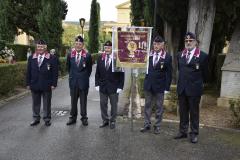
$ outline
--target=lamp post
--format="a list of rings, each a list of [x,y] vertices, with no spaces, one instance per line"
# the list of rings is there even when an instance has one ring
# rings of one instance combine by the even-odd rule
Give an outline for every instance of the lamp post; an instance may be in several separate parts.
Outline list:
[[[83,29],[85,24],[85,19],[84,18],[80,18],[79,20],[80,26],[82,30],[82,37],[84,37],[83,33]]]

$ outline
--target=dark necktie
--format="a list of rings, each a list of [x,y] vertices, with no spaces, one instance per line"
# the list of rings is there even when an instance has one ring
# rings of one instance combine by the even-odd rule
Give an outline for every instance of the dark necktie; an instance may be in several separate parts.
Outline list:
[[[79,65],[80,61],[80,53],[79,54],[78,52],[76,61],[77,67]]]
[[[106,65],[106,70],[108,70],[110,65],[109,62],[109,54],[107,54]]]
[[[40,67],[42,62],[42,55],[40,55],[38,63],[38,67]]]
[[[158,62],[158,58],[159,54],[157,52],[154,59],[154,66],[155,68]]]
[[[186,63],[190,63],[189,62],[191,52],[188,51],[186,55]]]

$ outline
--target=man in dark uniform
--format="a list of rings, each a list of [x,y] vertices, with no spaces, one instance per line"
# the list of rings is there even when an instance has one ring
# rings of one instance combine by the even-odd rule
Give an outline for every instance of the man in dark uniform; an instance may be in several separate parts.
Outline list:
[[[124,84],[124,72],[112,72],[112,57],[111,52],[112,54],[112,45],[111,41],[107,41],[104,46],[104,51],[97,61],[97,64],[95,78],[95,82],[96,90],[99,91],[100,97],[100,101],[101,115],[103,122],[103,124],[99,127],[102,128],[108,126],[109,126],[109,120],[110,122],[110,128],[113,129],[115,128],[116,119],[117,115],[117,106],[119,93],[122,91]],[[108,113],[108,99],[110,99],[111,109],[111,115],[109,118]]]
[[[197,143],[198,141],[197,135],[199,134],[199,104],[203,90],[203,83],[206,82],[208,71],[208,58],[207,54],[200,50],[197,46],[197,42],[195,34],[188,32],[185,36],[185,49],[179,54],[177,58],[178,62],[179,77],[177,86],[177,90],[179,101],[180,124],[179,128],[179,132],[175,138],[176,139],[187,138],[187,134],[189,125],[189,114],[190,116],[190,126],[191,130],[190,135],[190,141],[193,143]]]
[[[156,122],[154,126],[154,131],[155,135],[160,133],[160,124],[162,120],[163,109],[164,93],[164,92],[168,92],[170,89],[171,82],[172,78],[172,59],[171,55],[167,53],[164,49],[164,43],[165,43],[162,37],[158,36],[154,39],[153,45],[153,49],[155,49],[150,53],[149,60],[148,72],[145,77],[144,86],[145,101],[144,116],[144,127],[139,131],[143,132],[150,131],[151,129],[151,120],[152,104],[153,100],[155,100],[156,108]]]
[[[29,57],[27,67],[27,74],[26,76],[27,88],[31,89],[32,97],[33,105],[32,103],[33,116],[33,120],[30,125],[32,126],[36,125],[40,123],[40,113],[41,101],[41,97],[43,97],[43,117],[46,126],[50,126],[51,124],[50,119],[51,121],[51,106],[52,90],[57,86],[58,74],[57,58],[53,55],[50,55],[47,51],[47,45],[45,41],[41,40],[39,40],[36,45],[36,52],[32,55]]]
[[[76,123],[78,112],[77,104],[78,102],[79,96],[80,98],[80,106],[81,120],[83,125],[86,126],[88,125],[87,108],[87,98],[89,87],[89,78],[91,74],[92,70],[92,59],[90,54],[84,49],[83,50],[84,45],[84,41],[82,37],[80,36],[79,36],[75,38],[75,47],[67,57],[67,64],[69,75],[69,83],[71,99],[71,108],[69,122],[68,120],[67,125],[71,125]]]

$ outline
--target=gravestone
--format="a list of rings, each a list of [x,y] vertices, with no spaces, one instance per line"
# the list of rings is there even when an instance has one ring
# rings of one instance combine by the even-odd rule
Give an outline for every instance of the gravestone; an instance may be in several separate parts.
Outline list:
[[[221,87],[221,91],[220,96],[217,101],[218,106],[230,107],[229,106],[229,100],[232,99],[239,99],[240,97],[240,23],[239,23],[233,34],[230,44],[228,53],[227,54],[223,65],[221,71],[222,69],[222,76]]]

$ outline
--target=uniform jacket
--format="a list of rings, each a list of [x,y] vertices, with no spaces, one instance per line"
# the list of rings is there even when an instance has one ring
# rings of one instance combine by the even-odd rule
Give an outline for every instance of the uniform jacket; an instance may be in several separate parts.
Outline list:
[[[118,88],[121,89],[123,89],[124,83],[124,72],[112,72],[112,61],[108,70],[106,70],[105,65],[105,55],[103,52],[102,56],[99,57],[97,61],[97,64],[95,78],[95,86],[99,86],[100,90],[101,93],[108,94],[116,93]]]
[[[179,72],[177,90],[178,94],[180,95],[185,92],[186,96],[201,96],[203,91],[203,83],[207,81],[208,71],[208,58],[207,54],[201,51],[197,48],[196,48],[195,52],[190,62],[188,64],[186,61],[185,55],[187,50],[183,50],[185,51],[179,53],[177,57],[178,63],[178,70]]]
[[[45,53],[45,56],[40,67],[38,65],[38,55],[39,54],[35,53],[29,57],[27,67],[26,82],[27,86],[30,86],[30,89],[34,91],[50,91],[52,86],[56,87],[57,86],[58,74],[58,70],[57,57],[48,53]]]
[[[163,93],[165,90],[168,91],[170,90],[170,87],[172,79],[172,56],[164,51],[161,52],[165,54],[163,54],[161,55],[159,60],[155,67],[153,65],[153,54],[150,54],[149,59],[149,61],[148,74],[146,74],[144,82],[144,89],[145,91],[149,91],[155,93]]]
[[[91,74],[92,70],[92,59],[90,54],[86,52],[87,51],[83,49],[82,51],[81,58],[79,65],[77,65],[76,60],[76,56],[77,52],[73,49],[71,53],[67,55],[67,67],[69,74],[69,85],[70,89],[77,87],[82,90],[88,90],[89,86],[89,78]]]

